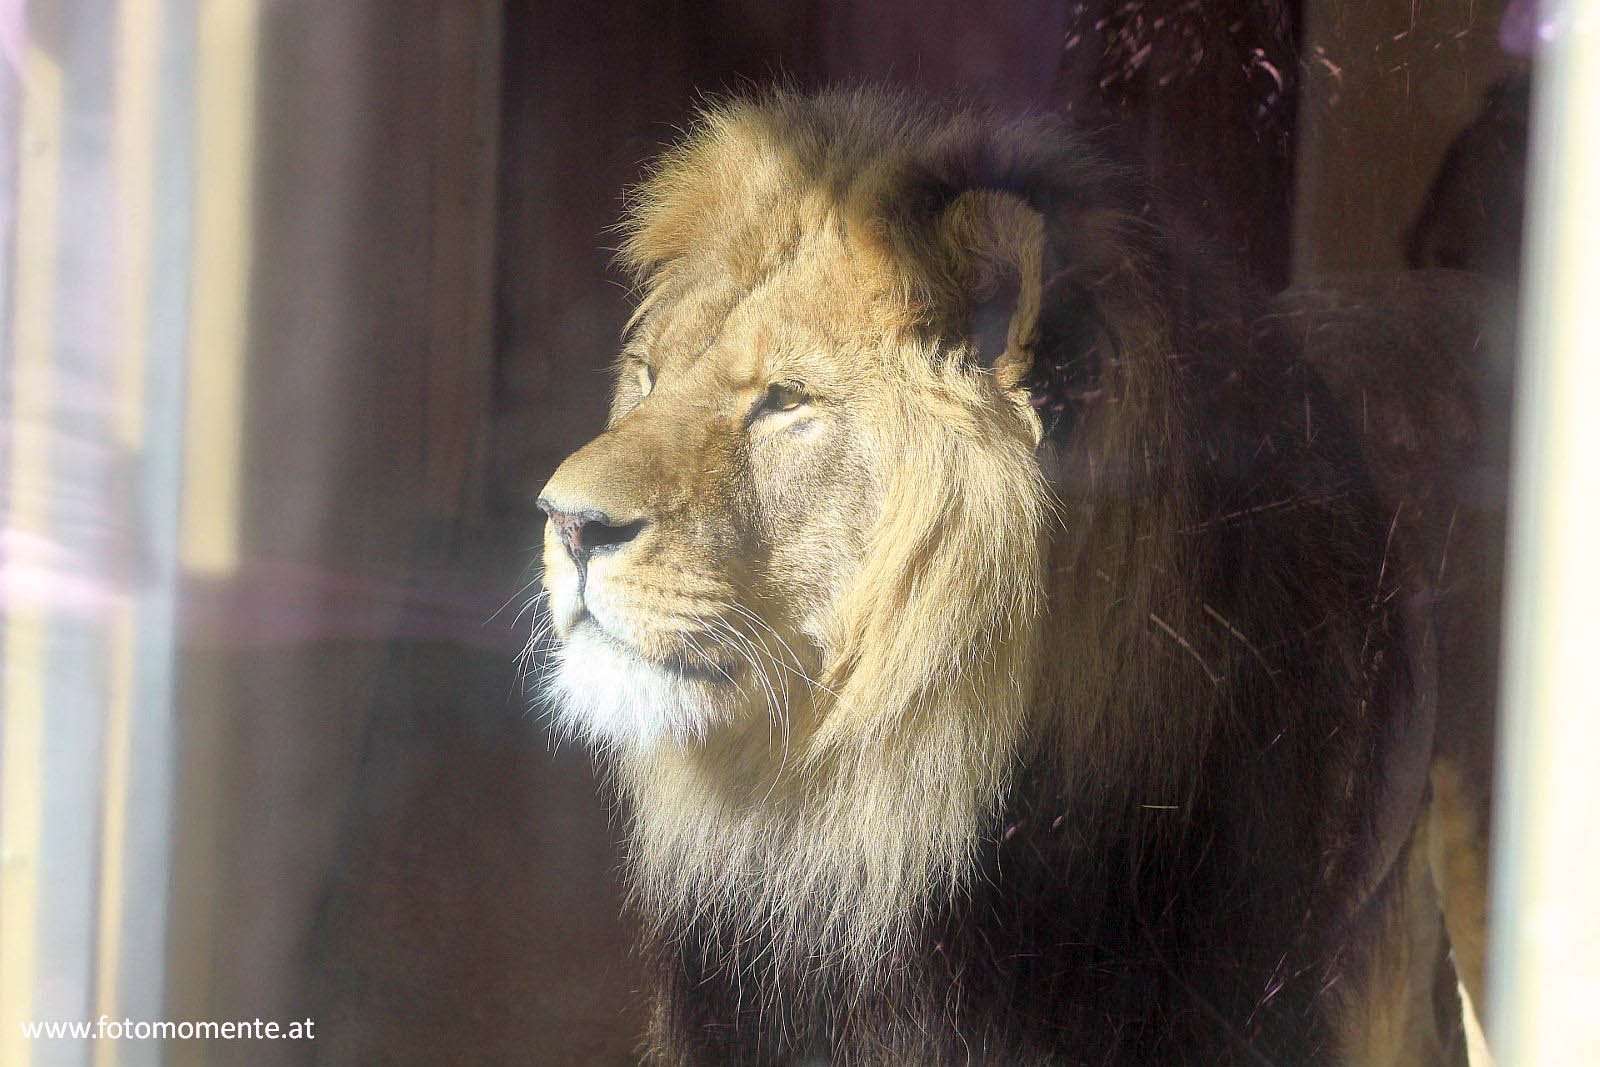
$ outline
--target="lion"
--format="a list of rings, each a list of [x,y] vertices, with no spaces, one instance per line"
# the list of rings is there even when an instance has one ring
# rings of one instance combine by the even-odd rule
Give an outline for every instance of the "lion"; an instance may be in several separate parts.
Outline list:
[[[1424,837],[1433,702],[1413,669],[1395,527],[1348,419],[1297,346],[1148,211],[1138,182],[1052,118],[924,109],[895,94],[861,88],[804,95],[783,89],[711,104],[629,201],[619,259],[638,282],[605,431],[564,461],[541,491],[553,715],[601,754],[626,816],[628,875],[653,978],[647,1060],[663,1064],[1430,1063],[1456,1057],[1459,1020]]]

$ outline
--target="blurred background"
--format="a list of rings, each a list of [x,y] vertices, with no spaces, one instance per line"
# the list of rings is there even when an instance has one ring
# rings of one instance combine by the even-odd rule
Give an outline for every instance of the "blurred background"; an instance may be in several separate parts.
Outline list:
[[[1154,192],[1264,288],[1336,272],[1444,264],[1518,279],[1531,64],[1544,26],[1531,3],[1490,0],[629,0],[0,0],[0,847],[0,1064],[627,1063],[642,1023],[610,814],[586,753],[553,744],[514,660],[532,621],[524,610],[541,529],[532,496],[561,458],[600,427],[627,294],[608,258],[622,193],[708,91],[870,79],[1011,108],[1058,110],[1150,171]],[[314,1043],[26,1041],[16,1020],[99,1018],[316,1020]]]

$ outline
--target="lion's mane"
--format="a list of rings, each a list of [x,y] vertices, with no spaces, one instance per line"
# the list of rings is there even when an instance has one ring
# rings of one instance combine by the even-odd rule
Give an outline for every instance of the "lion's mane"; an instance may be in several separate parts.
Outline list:
[[[713,262],[740,285],[754,285],[815,226],[849,233],[882,320],[869,325],[925,351],[924,367],[878,403],[885,435],[899,444],[862,576],[848,591],[801,729],[783,745],[668,746],[613,756],[632,839],[631,864],[659,975],[654,1051],[665,1062],[777,1062],[811,1053],[841,1063],[1006,1062],[1313,1062],[1330,1048],[1315,1005],[1347,967],[1353,907],[1385,873],[1372,861],[1371,793],[1386,735],[1410,698],[1384,562],[1387,530],[1343,424],[1288,340],[1248,329],[1255,309],[1149,205],[1140,184],[1054,120],[926,111],[885,93],[775,94],[714,104],[633,195],[621,254],[648,309],[675,289],[680,264]],[[982,375],[1006,373],[972,339],[983,303],[1012,286],[1008,349],[1025,352],[1019,404],[998,403]]]

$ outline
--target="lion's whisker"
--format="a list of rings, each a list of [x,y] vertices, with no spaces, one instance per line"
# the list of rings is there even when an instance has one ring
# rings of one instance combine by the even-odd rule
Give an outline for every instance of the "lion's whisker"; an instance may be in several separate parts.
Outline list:
[[[531,587],[540,582],[543,578],[543,574],[542,570],[523,585],[515,592],[492,614],[480,625],[486,626],[492,622],[525,592]],[[529,603],[535,603],[549,596],[549,591],[545,589],[536,594]]]

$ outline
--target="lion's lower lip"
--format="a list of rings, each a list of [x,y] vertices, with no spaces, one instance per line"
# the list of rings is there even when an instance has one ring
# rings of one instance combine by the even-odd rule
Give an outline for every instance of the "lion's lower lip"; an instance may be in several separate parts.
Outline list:
[[[574,625],[574,629],[584,629],[614,651],[659,671],[689,680],[711,684],[730,685],[736,684],[731,674],[725,669],[708,664],[703,666],[681,660],[669,660],[646,655],[636,645],[615,633],[589,611],[585,609]]]

